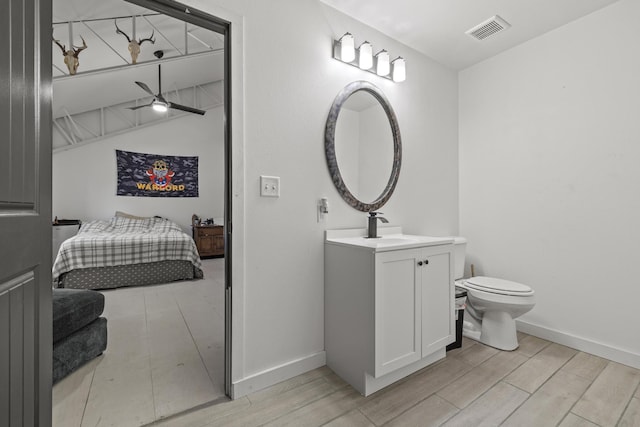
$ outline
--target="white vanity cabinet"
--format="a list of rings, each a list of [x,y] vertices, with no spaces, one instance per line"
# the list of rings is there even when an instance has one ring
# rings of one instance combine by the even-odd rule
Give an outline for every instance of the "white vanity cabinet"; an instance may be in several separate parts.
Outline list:
[[[375,377],[380,376],[417,361],[439,350],[455,340],[455,321],[453,309],[454,297],[451,274],[452,248],[448,245],[383,252],[375,254],[376,273],[374,302],[375,318],[375,352],[376,356]]]
[[[455,341],[453,266],[453,246],[450,240],[433,238],[422,246],[420,241],[410,243],[375,247],[363,247],[329,239],[325,243],[325,347],[328,366],[363,394],[368,395],[444,357],[446,345]]]

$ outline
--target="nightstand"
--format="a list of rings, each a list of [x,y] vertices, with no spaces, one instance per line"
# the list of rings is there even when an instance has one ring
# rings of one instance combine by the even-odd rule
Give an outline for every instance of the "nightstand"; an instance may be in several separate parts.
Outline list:
[[[193,237],[201,258],[210,257],[224,257],[224,227],[220,225],[195,225],[192,227],[193,231]]]
[[[68,239],[76,235],[79,229],[80,225],[79,221],[75,223],[57,224],[52,224],[52,261],[55,261],[60,247],[63,242]]]

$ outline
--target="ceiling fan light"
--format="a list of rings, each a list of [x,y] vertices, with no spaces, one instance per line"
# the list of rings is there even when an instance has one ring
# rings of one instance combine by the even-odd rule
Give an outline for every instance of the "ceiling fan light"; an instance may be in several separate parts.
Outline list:
[[[157,100],[152,103],[152,107],[155,111],[160,112],[166,112],[168,111],[168,107],[167,104],[161,101],[157,101]]]

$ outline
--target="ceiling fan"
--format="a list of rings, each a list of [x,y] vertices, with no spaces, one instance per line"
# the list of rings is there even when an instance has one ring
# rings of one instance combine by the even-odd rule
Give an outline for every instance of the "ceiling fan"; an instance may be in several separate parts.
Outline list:
[[[169,109],[174,109],[196,114],[204,115],[206,111],[167,101],[162,94],[161,85],[161,65],[158,63],[158,85],[159,89],[157,94],[154,94],[147,84],[139,81],[135,81],[136,84],[154,98],[151,103],[144,105],[127,108],[131,110],[136,110],[141,108],[150,107],[159,112],[165,112]]]

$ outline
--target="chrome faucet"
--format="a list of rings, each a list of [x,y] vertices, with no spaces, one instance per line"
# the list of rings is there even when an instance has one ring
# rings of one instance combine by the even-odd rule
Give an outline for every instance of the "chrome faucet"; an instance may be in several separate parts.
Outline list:
[[[367,238],[378,238],[377,231],[377,220],[381,220],[384,224],[389,222],[385,217],[376,216],[383,213],[379,212],[375,212],[371,211],[373,212],[369,212]]]

